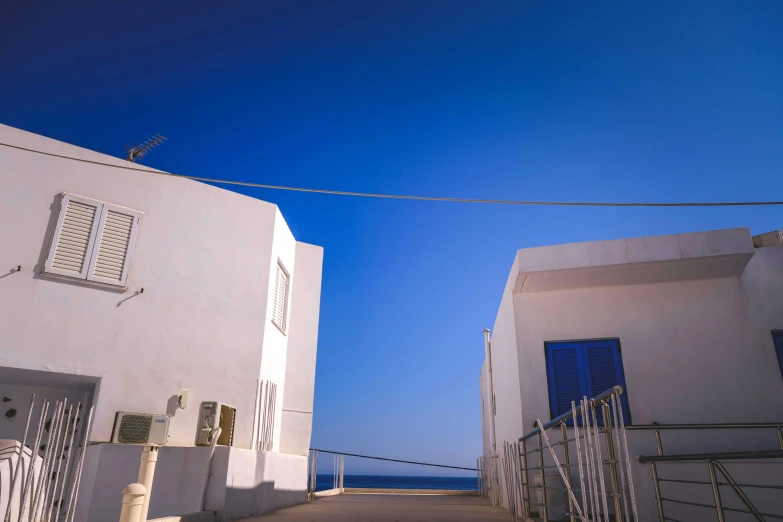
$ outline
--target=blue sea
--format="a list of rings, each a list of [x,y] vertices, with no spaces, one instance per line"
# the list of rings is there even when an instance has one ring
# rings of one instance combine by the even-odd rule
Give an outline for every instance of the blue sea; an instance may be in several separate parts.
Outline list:
[[[477,490],[477,477],[434,477],[412,476],[389,476],[367,475],[346,475],[344,477],[344,487],[349,488],[375,488],[398,489],[429,489],[452,490]],[[316,491],[328,490],[333,488],[333,478],[332,474],[324,475],[318,474],[316,480]]]

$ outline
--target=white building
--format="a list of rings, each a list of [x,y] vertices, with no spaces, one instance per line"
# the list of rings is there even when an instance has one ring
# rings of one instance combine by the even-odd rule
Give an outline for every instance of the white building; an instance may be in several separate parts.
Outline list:
[[[504,442],[515,442],[533,429],[536,418],[546,422],[570,409],[570,401],[599,394],[617,383],[624,388],[626,422],[633,425],[729,423],[783,423],[783,250],[778,232],[766,236],[765,247],[755,246],[748,228],[530,248],[517,251],[504,291],[490,340],[494,406],[488,396],[488,376],[486,359],[481,374],[485,456],[492,452],[491,425],[498,454]],[[661,431],[664,454],[779,448],[774,428],[761,430]],[[641,520],[657,520],[650,464],[635,464],[633,470]],[[628,431],[631,458],[656,454],[654,431]],[[698,511],[682,516],[679,507],[668,503],[666,516],[682,520],[715,519],[715,512]],[[739,464],[730,464],[750,482],[764,483],[764,465],[760,464],[745,474]],[[774,502],[756,491],[748,495],[774,512],[781,512],[780,494]],[[555,353],[573,355],[573,366],[555,367]],[[660,465],[662,475],[685,477],[683,470]],[[705,464],[693,472],[700,480],[709,480]],[[723,492],[725,504],[737,505],[731,490]],[[665,484],[664,496],[676,490],[677,485]],[[709,486],[703,501],[714,504]],[[500,473],[504,495],[506,478]]]
[[[64,398],[94,405],[94,414],[79,495],[77,522],[118,520],[122,489],[137,478],[141,446],[110,444],[117,411],[170,414],[168,444],[160,450],[149,518],[215,510],[224,521],[305,501],[312,416],[323,248],[296,241],[276,205],[186,179],[95,164],[91,162],[144,169],[124,161],[0,124],[0,142],[14,147],[0,146],[0,396],[12,399],[0,405],[21,412],[12,419],[0,414],[0,439],[21,439],[31,392],[52,400]],[[210,460],[209,448],[195,445],[200,426],[199,406],[203,401],[218,401],[236,409],[232,430]],[[260,396],[269,383],[277,386],[273,403]],[[188,407],[177,408],[182,389],[189,390]]]

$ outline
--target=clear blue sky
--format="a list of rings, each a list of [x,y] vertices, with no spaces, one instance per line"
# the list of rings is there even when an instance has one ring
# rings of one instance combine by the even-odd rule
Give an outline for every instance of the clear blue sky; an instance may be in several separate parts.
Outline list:
[[[783,199],[783,2],[773,1],[405,1],[125,2],[53,2],[10,0],[0,18],[0,122],[113,155],[157,132],[170,138],[143,163],[175,172],[269,183],[363,191],[491,198],[630,201],[651,200]],[[482,328],[491,327],[515,250],[536,245],[746,226],[759,234],[782,226],[780,208],[682,209],[536,208],[374,200],[247,189],[240,192],[278,204],[297,239],[325,246],[313,446],[470,466],[481,451],[478,376],[483,357]],[[413,473],[409,467],[347,462],[347,472]]]

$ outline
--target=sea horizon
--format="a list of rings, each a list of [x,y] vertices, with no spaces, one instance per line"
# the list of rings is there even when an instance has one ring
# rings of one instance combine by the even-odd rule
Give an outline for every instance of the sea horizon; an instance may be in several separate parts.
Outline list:
[[[365,474],[344,474],[344,487],[349,488],[407,489],[461,490],[466,491],[478,490],[477,476],[421,476],[399,475]],[[316,491],[328,490],[333,488],[333,474],[318,474],[316,478]]]

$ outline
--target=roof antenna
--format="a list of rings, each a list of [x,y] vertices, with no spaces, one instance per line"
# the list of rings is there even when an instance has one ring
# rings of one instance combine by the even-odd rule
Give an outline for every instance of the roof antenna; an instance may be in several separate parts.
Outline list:
[[[159,134],[157,134],[140,145],[134,146],[129,149],[128,154],[127,161],[134,162],[146,155],[150,150],[166,140],[166,138]]]

